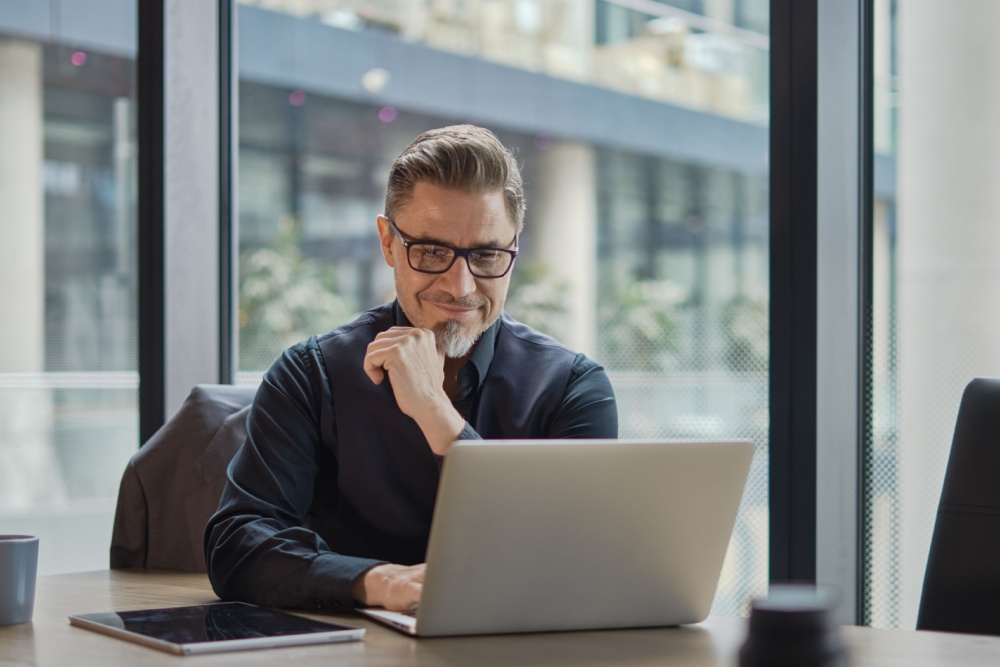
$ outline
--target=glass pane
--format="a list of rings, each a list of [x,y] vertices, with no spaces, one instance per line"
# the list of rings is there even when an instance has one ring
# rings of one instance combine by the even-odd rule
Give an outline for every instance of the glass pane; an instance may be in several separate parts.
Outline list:
[[[491,128],[522,162],[529,206],[507,305],[511,315],[587,353],[607,367],[618,396],[622,437],[750,438],[759,449],[714,608],[715,613],[742,613],[750,595],[763,592],[767,579],[767,507],[768,195],[767,191],[768,5],[766,0],[631,2],[620,0],[246,0],[239,5],[240,380],[255,383],[283,348],[312,334],[326,331],[393,297],[393,277],[381,256],[374,219],[382,210],[389,164],[414,136],[430,128],[468,121]]]
[[[110,0],[96,0],[55,6],[33,0],[14,0],[0,4],[0,196],[4,210],[0,246],[0,308],[5,316],[0,332],[0,532],[37,534],[41,537],[40,573],[107,568],[112,521],[120,478],[129,457],[137,449],[137,362],[135,176],[135,13],[132,4]]]
[[[993,175],[1000,160],[996,121],[1000,100],[980,84],[1000,61],[1000,52],[991,27],[1000,16],[1000,4],[943,4],[926,0],[876,0],[875,176],[873,437],[867,456],[866,559],[866,619],[875,626],[911,628],[915,625],[927,555],[962,390],[973,377],[1000,377],[1000,351],[994,338],[1000,323],[1000,266],[995,257],[1000,244],[1000,198]]]

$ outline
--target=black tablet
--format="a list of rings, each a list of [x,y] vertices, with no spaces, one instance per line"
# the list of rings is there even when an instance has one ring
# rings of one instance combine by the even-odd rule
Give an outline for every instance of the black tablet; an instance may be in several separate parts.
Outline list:
[[[364,635],[364,629],[317,621],[283,612],[238,602],[221,602],[212,604],[154,609],[69,615],[69,622],[73,625],[176,654],[194,654],[295,645],[342,642],[361,639]]]

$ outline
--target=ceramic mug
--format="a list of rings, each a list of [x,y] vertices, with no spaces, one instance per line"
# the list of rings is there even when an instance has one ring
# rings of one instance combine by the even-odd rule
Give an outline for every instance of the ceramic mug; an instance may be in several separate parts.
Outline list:
[[[38,554],[38,538],[33,536],[19,535],[0,535],[0,626],[29,622],[33,613]]]

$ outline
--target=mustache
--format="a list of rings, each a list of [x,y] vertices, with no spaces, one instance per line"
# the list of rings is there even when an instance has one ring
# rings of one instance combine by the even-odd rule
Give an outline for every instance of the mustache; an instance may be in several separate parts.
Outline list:
[[[444,292],[434,292],[422,296],[423,300],[447,306],[453,306],[459,308],[478,308],[485,305],[485,300],[474,295],[458,298],[452,296]]]

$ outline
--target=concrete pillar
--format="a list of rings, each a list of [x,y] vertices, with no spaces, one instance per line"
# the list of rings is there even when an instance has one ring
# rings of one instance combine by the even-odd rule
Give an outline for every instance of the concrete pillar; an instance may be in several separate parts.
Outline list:
[[[901,625],[911,628],[915,620],[928,547],[962,388],[974,376],[1000,376],[1000,349],[996,334],[1000,324],[1000,154],[1000,87],[991,83],[1000,80],[1000,47],[995,28],[1000,20],[1000,4],[992,0],[967,0],[951,3],[914,0],[898,4],[900,116],[898,156],[899,364],[902,574],[901,585]]]
[[[42,50],[39,44],[13,39],[0,39],[0,209],[3,213],[0,231],[0,376],[6,375],[6,380],[0,379],[0,514],[28,510],[40,503],[50,503],[62,497],[62,485],[49,437],[52,419],[51,393],[40,386],[37,379],[23,376],[17,379],[8,374],[40,374],[44,369],[44,239],[42,63]]]
[[[549,278],[568,287],[567,305],[569,320],[562,335],[562,342],[573,349],[593,356],[595,351],[596,305],[596,255],[597,217],[595,193],[595,156],[592,148],[584,144],[557,141],[546,151],[540,154],[535,172],[538,183],[534,190],[540,198],[529,203],[528,224],[538,226],[533,232],[536,246],[534,253],[547,269]]]
[[[0,147],[0,200],[4,212],[0,244],[0,309],[5,324],[0,329],[0,372],[38,372],[43,368],[44,278],[44,225],[42,168],[43,148],[42,125],[42,56],[40,45],[18,40],[0,39]]]
[[[735,20],[735,9],[733,0],[707,0],[704,4],[704,14],[708,17],[727,24],[733,24]]]
[[[594,0],[548,0],[539,6],[543,14],[543,25],[541,34],[543,67],[546,72],[557,77],[590,82],[593,72],[593,62],[596,7]]]

